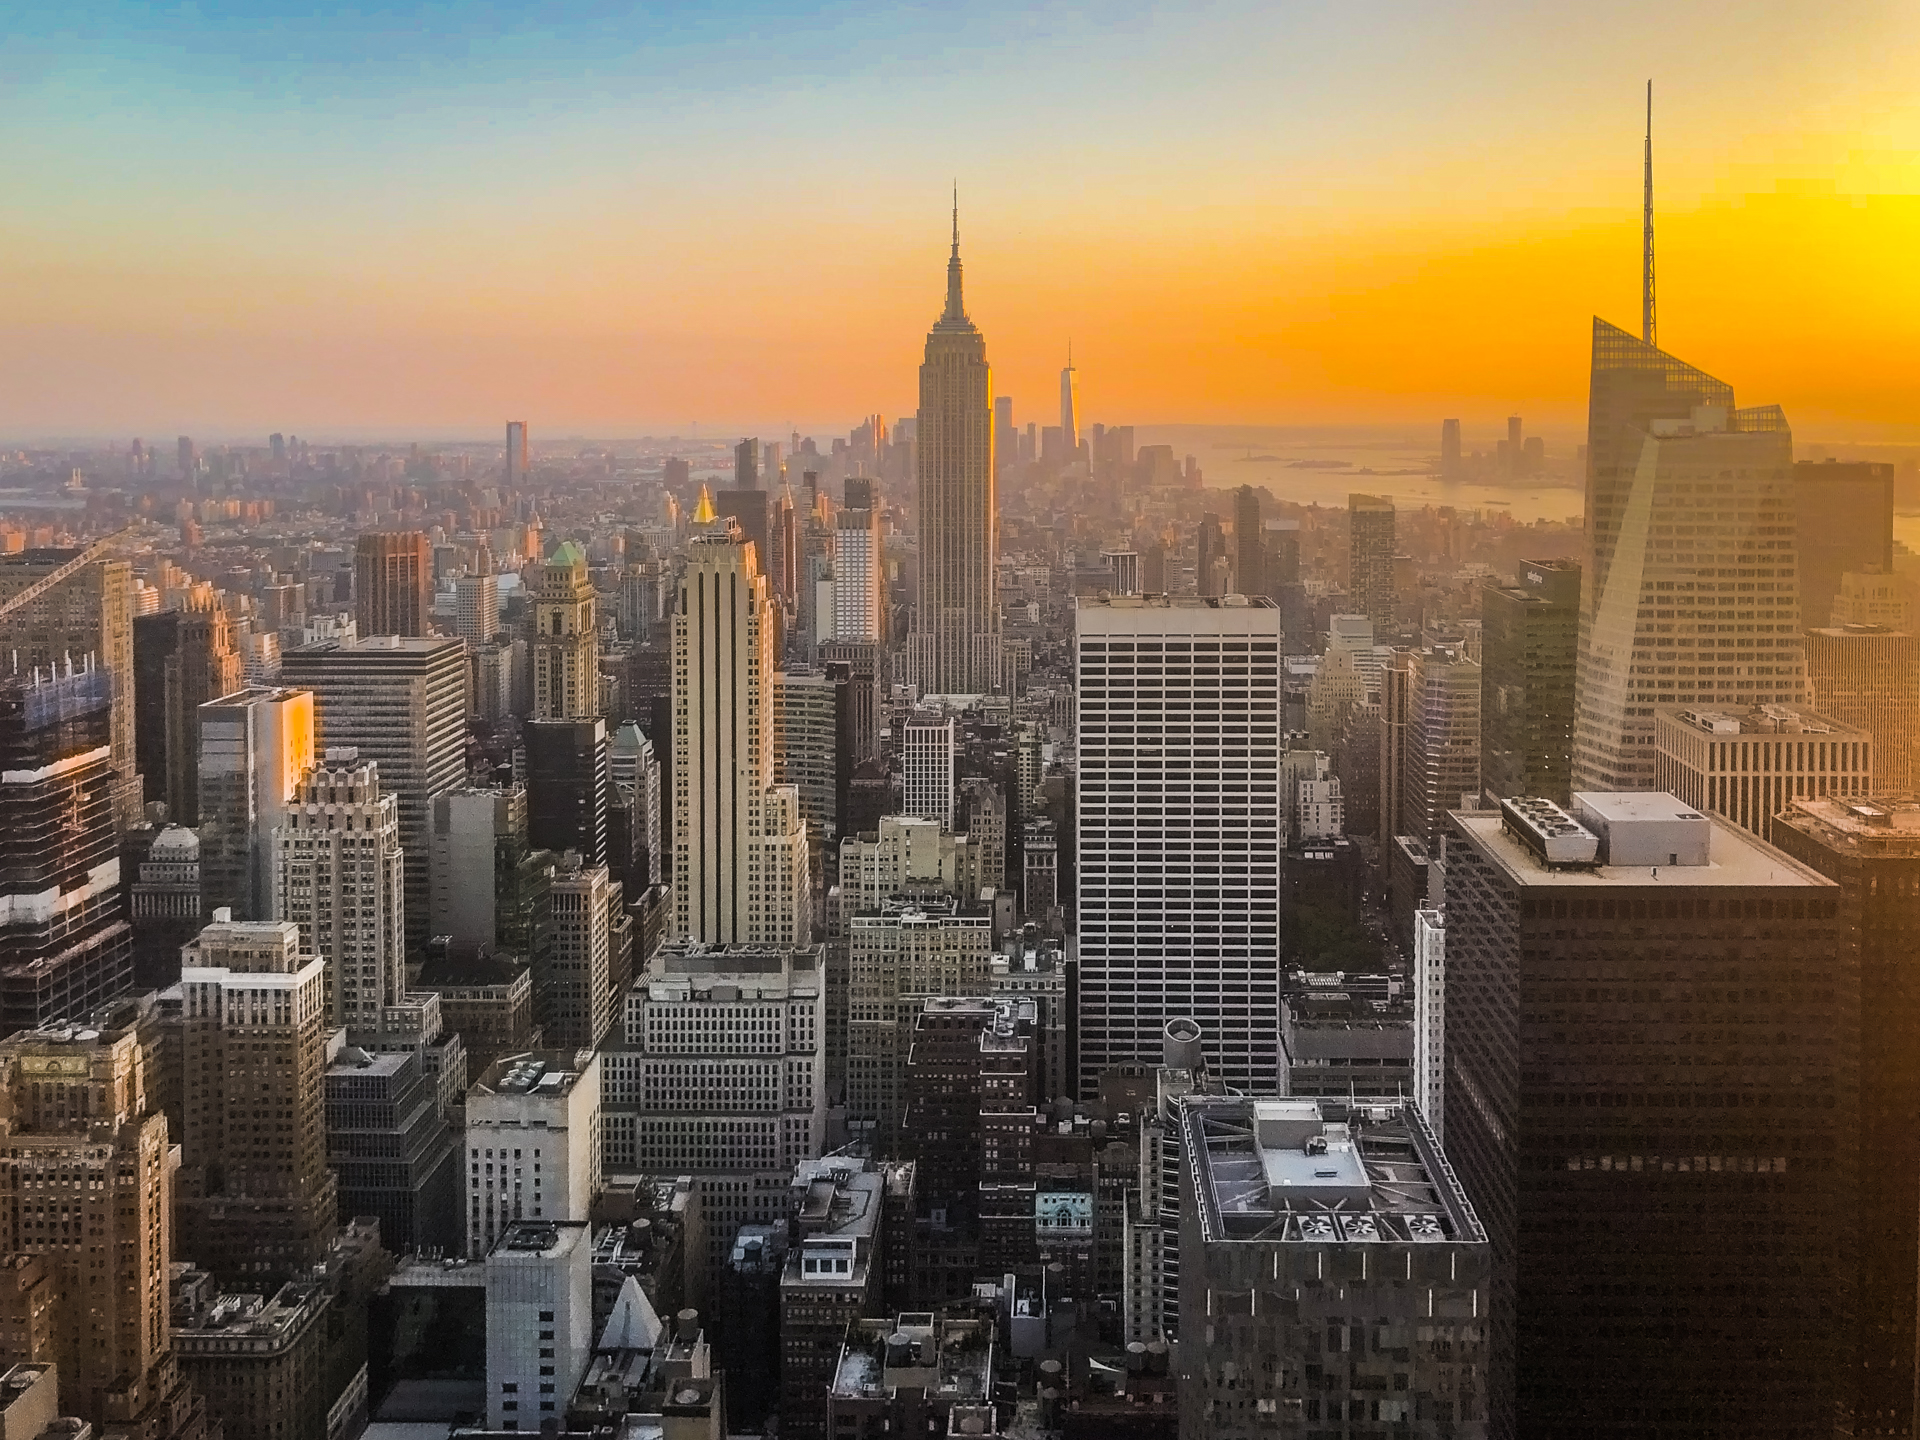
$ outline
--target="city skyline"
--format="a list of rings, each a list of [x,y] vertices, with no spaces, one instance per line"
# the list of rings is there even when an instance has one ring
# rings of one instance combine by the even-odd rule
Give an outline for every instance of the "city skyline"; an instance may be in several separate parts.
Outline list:
[[[1702,7],[1634,8],[1595,25],[1502,26],[1494,4],[1380,26],[1211,8],[1195,16],[1140,8],[1107,25],[992,12],[969,47],[923,46],[926,17],[857,6],[812,19],[764,6],[746,28],[672,8],[636,18],[596,4],[517,24],[460,6],[315,30],[277,5],[251,3],[196,21],[147,22],[119,3],[89,6],[89,45],[30,6],[17,31],[25,66],[7,112],[37,137],[7,172],[26,203],[8,223],[15,290],[0,434],[453,429],[484,435],[494,414],[525,412],[537,433],[653,431],[875,408],[909,414],[912,337],[925,323],[922,278],[950,174],[967,204],[978,323],[995,337],[1001,389],[1044,414],[1068,337],[1081,367],[1085,415],[1202,423],[1383,422],[1513,408],[1568,426],[1581,404],[1581,332],[1594,312],[1631,327],[1638,301],[1641,86],[1652,71],[1664,346],[1778,398],[1812,438],[1912,437],[1899,383],[1872,356],[1911,347],[1920,316],[1899,263],[1920,230],[1920,108],[1891,79],[1920,46],[1914,21],[1886,6],[1837,25],[1790,9],[1727,35]],[[1639,40],[1656,23],[1667,55],[1708,34],[1724,68],[1665,73]],[[935,115],[968,87],[1006,103],[963,135]],[[776,321],[800,282],[833,331]],[[1446,345],[1390,344],[1424,332]]]

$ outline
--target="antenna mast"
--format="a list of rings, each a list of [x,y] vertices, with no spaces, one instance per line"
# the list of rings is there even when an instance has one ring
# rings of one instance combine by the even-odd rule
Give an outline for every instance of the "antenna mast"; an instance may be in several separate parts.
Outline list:
[[[1643,174],[1643,292],[1642,339],[1649,347],[1657,344],[1655,297],[1655,264],[1652,151],[1651,142],[1651,79],[1647,83],[1647,118],[1644,151]]]

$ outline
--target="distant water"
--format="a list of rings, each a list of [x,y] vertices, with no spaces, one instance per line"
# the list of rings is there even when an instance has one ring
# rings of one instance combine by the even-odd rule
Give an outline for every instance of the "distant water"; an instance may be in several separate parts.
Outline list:
[[[1548,437],[1548,469],[1565,468],[1535,481],[1511,485],[1448,483],[1434,475],[1439,451],[1432,440],[1413,437],[1403,430],[1325,429],[1229,426],[1168,426],[1136,429],[1136,444],[1172,444],[1177,456],[1193,454],[1209,488],[1230,488],[1245,484],[1265,487],[1280,501],[1343,508],[1352,492],[1388,495],[1402,508],[1448,505],[1463,509],[1506,510],[1523,523],[1541,519],[1562,521],[1582,515],[1584,494],[1575,476],[1572,443],[1558,446]]]

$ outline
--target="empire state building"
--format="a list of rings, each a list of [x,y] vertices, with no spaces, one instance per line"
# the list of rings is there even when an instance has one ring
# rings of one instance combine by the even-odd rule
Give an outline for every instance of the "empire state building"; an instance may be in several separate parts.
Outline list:
[[[990,374],[982,335],[965,314],[956,206],[945,311],[929,333],[920,373],[917,428],[918,582],[917,606],[907,645],[908,673],[922,694],[982,694],[1000,688],[1002,645],[995,574],[997,519]]]

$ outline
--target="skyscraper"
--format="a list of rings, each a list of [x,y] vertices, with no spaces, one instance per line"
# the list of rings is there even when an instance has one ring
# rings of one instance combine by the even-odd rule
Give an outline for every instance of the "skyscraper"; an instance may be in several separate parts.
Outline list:
[[[403,912],[405,902],[397,800],[382,790],[378,768],[350,748],[333,747],[302,776],[282,825],[273,832],[275,920],[297,924],[303,946],[325,961],[325,1017],[327,1026],[372,1036],[382,1032],[384,1009],[401,1001],[406,983]]]
[[[126,991],[132,985],[132,934],[122,906],[113,803],[116,784],[111,745],[113,679],[105,670],[89,668],[55,673],[51,668],[0,682],[0,1036],[35,1027],[59,1017],[79,1017]]]
[[[418,637],[427,634],[432,582],[432,557],[426,536],[418,531],[363,533],[356,542],[354,573],[355,616],[357,631],[361,637],[394,635]]]
[[[506,439],[504,473],[504,488],[510,492],[515,491],[526,481],[529,465],[528,429],[525,421],[509,421],[506,425]]]
[[[833,595],[832,632],[828,639],[876,642],[885,638],[885,591],[881,533],[878,513],[870,508],[843,508],[836,516],[832,539]]]
[[[378,763],[381,789],[399,800],[400,843],[405,854],[407,943],[415,954],[424,951],[430,910],[430,834],[433,796],[462,784],[465,771],[466,664],[463,641],[451,638],[364,637],[351,643],[328,642],[294,649],[283,657],[282,682],[312,690],[315,697],[320,746],[356,748],[362,760]]]
[[[1077,382],[1077,373],[1071,359],[1071,348],[1069,347],[1068,363],[1060,373],[1060,418],[1063,448],[1069,463],[1077,456],[1080,440]]]
[[[1350,608],[1371,618],[1376,636],[1387,637],[1394,632],[1394,599],[1395,511],[1391,498],[1355,493],[1349,498],[1350,552]]]
[[[315,699],[309,690],[253,688],[237,691],[200,707],[199,818],[201,887],[206,915],[225,907],[234,920],[264,920],[272,917],[272,835],[282,823],[300,780],[315,758]]]
[[[745,490],[761,488],[761,447],[758,437],[748,437],[739,441],[734,450],[736,471],[735,488]]]
[[[455,583],[456,605],[455,632],[472,647],[492,642],[499,630],[498,578],[489,571],[459,576]]]
[[[1839,721],[1866,730],[1873,738],[1875,783],[1881,794],[1909,794],[1915,785],[1916,759],[1920,757],[1920,637],[1875,625],[1849,625],[1841,627],[1809,629],[1805,639],[1809,682],[1815,705]]]
[[[1401,833],[1417,836],[1431,850],[1436,850],[1447,812],[1459,807],[1480,792],[1482,667],[1467,656],[1463,646],[1431,646],[1407,653],[1409,696],[1404,738],[1405,752],[1402,774],[1403,797],[1399,810]]]
[[[1805,679],[1797,588],[1791,433],[1778,406],[1735,409],[1731,387],[1595,317],[1589,417],[1585,586],[1581,604],[1573,776],[1575,790],[1641,790],[1653,784],[1653,705],[1721,707],[1803,703]]]
[[[71,660],[76,664],[90,654],[111,678],[110,725],[111,763],[115,778],[114,825],[123,830],[138,818],[142,801],[135,726],[136,682],[133,643],[131,566],[124,560],[100,560],[82,567],[28,604],[0,619],[0,653],[9,657],[13,673],[49,672]],[[0,603],[42,580],[82,553],[65,549],[32,549],[0,557]]]
[[[148,1070],[151,1049],[144,1036],[115,1014],[108,1024],[18,1034],[0,1045],[0,1089],[5,1098],[4,1141],[10,1153],[0,1180],[0,1219],[9,1238],[7,1248],[43,1270],[46,1293],[30,1302],[44,1311],[50,1360],[58,1367],[62,1408],[91,1423],[96,1434],[151,1436],[155,1440],[200,1440],[206,1433],[205,1406],[180,1374],[172,1347],[169,1312],[174,1177],[167,1118],[158,1103],[159,1077]]]
[[[1209,1068],[1227,1084],[1256,1091],[1277,1089],[1279,1008],[1277,897],[1284,838],[1280,775],[1279,613],[1266,601],[1236,604],[1177,596],[1169,599],[1080,600],[1076,618],[1077,743],[1081,766],[1077,813],[1078,898],[1081,969],[1080,1090],[1090,1095],[1111,1065],[1156,1061],[1168,1019],[1192,1016],[1207,1032]]]
[[[1829,1436],[1848,1376],[1846,1321],[1851,1293],[1859,971],[1836,922],[1839,893],[1828,880],[1743,831],[1658,793],[1575,794],[1572,816],[1543,800],[1503,801],[1499,812],[1454,812],[1446,879],[1445,1117],[1448,1154],[1492,1242],[1489,1436],[1629,1434],[1646,1437]]]
[[[544,563],[533,602],[535,629],[532,647],[534,717],[541,719],[584,717],[599,715],[599,645],[595,589],[589,577],[586,555],[575,542],[562,543]]]
[[[773,612],[753,550],[732,527],[700,533],[691,543],[674,626],[673,857],[675,934],[698,943],[806,944],[811,906],[806,830],[795,788],[773,784]]]
[[[1544,797],[1565,805],[1570,799],[1575,683],[1581,573],[1575,561],[1521,561],[1515,586],[1488,585],[1481,590],[1482,654],[1481,736],[1483,789],[1494,797]]]
[[[336,1221],[336,1181],[328,1167],[323,1106],[328,1026],[325,963],[301,941],[299,927],[287,921],[215,922],[204,929],[183,955],[181,975],[181,1168],[178,1179],[179,1244],[198,1264],[229,1281],[303,1278],[327,1253]]]
[[[902,815],[935,821],[950,832],[955,828],[954,802],[955,798],[957,745],[956,724],[951,717],[935,714],[915,714],[904,723],[901,753]]]
[[[1234,592],[1248,596],[1265,595],[1263,531],[1260,494],[1250,486],[1240,486],[1235,495],[1233,530],[1234,534]]]
[[[1829,798],[1796,800],[1772,821],[1773,843],[1839,886],[1840,919],[1848,951],[1858,948],[1860,996],[1858,1136],[1862,1163],[1857,1191],[1859,1248],[1851,1255],[1857,1318],[1855,1349],[1845,1369],[1859,1385],[1850,1405],[1854,1435],[1913,1435],[1915,1426],[1917,1276],[1920,1272],[1920,1211],[1911,1201],[1920,1188],[1920,1133],[1912,1119],[1920,1109],[1920,1052],[1911,1041],[1920,1025],[1920,993],[1912,983],[1913,936],[1920,931],[1920,812],[1909,798],[1861,802]]]
[[[165,802],[169,821],[191,827],[198,824],[199,706],[241,689],[244,664],[233,642],[231,625],[223,608],[210,604],[203,608],[173,609],[134,619],[136,748],[146,799]]]
[[[1462,464],[1460,420],[1456,419],[1444,419],[1442,432],[1440,466],[1443,477],[1459,474]]]
[[[997,690],[1001,682],[1000,620],[996,594],[997,508],[993,455],[991,379],[982,335],[965,314],[956,206],[945,310],[928,335],[920,377],[917,443],[918,598],[907,650],[908,676],[923,694],[979,694]]]
[[[1196,529],[1195,546],[1195,595],[1203,597],[1217,596],[1225,593],[1216,574],[1216,562],[1223,561],[1225,553],[1224,537],[1218,516],[1211,513],[1205,513]]]
[[[1894,465],[1885,463],[1827,462],[1796,462],[1793,469],[1801,624],[1809,629],[1839,623],[1832,614],[1845,572],[1893,574]]]
[[[605,864],[608,851],[608,812],[611,756],[609,739],[603,719],[531,720],[522,729],[526,777],[527,837],[531,846],[558,854],[574,850],[588,866]]]

